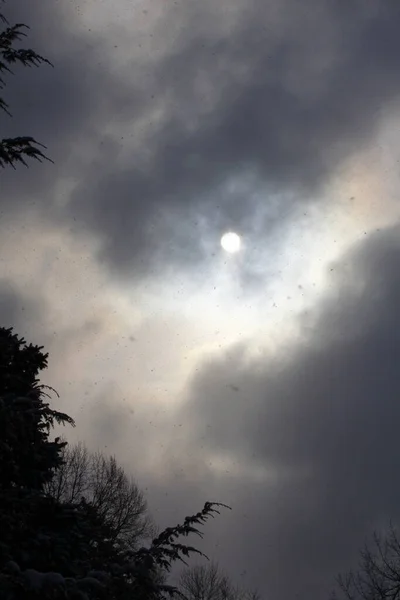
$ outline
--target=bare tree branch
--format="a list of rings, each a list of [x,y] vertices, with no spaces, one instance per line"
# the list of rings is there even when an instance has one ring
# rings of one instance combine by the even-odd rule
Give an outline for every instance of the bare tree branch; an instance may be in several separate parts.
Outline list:
[[[234,585],[219,567],[217,563],[211,562],[210,564],[204,565],[196,565],[184,568],[179,577],[178,589],[180,590],[187,600],[260,600],[259,595],[257,591],[245,591]]]
[[[92,505],[111,530],[115,542],[125,547],[134,548],[141,540],[148,539],[156,535],[156,527],[148,512],[147,503],[143,494],[134,480],[129,478],[113,457],[106,457],[100,453],[90,453],[82,443],[71,447],[66,446],[63,451],[63,465],[54,475],[52,481],[47,484],[46,491],[49,495],[60,501],[68,503],[77,503],[83,498]]]
[[[347,600],[400,600],[400,545],[398,533],[391,524],[389,530],[384,536],[374,533],[371,545],[366,545],[360,552],[360,560],[358,569],[339,576],[337,582],[341,596],[334,592],[332,597],[337,599],[341,597]]]

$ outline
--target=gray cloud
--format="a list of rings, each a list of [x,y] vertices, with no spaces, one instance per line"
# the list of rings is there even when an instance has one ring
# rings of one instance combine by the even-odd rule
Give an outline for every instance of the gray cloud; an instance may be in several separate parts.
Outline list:
[[[189,401],[180,417],[190,428],[191,448],[206,444],[208,450],[242,464],[245,472],[257,467],[266,469],[267,479],[263,484],[237,485],[231,499],[240,513],[225,541],[226,564],[246,565],[251,579],[274,598],[321,597],[339,570],[350,568],[356,551],[372,528],[399,520],[400,488],[397,481],[400,459],[398,436],[400,383],[398,368],[400,358],[399,315],[400,285],[398,229],[378,235],[343,259],[349,271],[331,298],[327,299],[312,327],[312,335],[274,357],[265,357],[259,361],[247,361],[242,347],[222,359],[214,358],[200,370],[192,382]]]
[[[56,164],[40,166],[34,164],[27,170],[19,169],[18,176],[12,171],[2,172],[2,193],[1,204],[9,211],[21,211],[26,204],[36,206],[37,211],[44,210],[47,215],[54,205],[56,185],[62,177],[71,177],[79,157],[79,135],[92,135],[97,109],[94,93],[104,95],[105,84],[97,53],[96,39],[90,44],[66,29],[60,7],[45,1],[34,7],[18,0],[5,5],[4,12],[10,22],[23,22],[29,25],[28,37],[23,42],[24,47],[32,47],[51,61],[55,68],[45,65],[38,68],[24,69],[18,66],[14,68],[14,76],[8,76],[4,96],[10,106],[13,118],[0,114],[2,136],[31,135],[49,148],[47,154]]]
[[[0,279],[0,321],[2,327],[13,327],[15,331],[24,336],[30,323],[43,316],[43,307],[34,299],[29,294],[25,294],[18,290],[15,284],[11,279],[5,278]]]
[[[249,2],[238,20],[226,28],[207,5],[199,19],[194,3],[166,17],[165,32],[174,18],[179,20],[176,37],[163,53],[137,57],[134,42],[125,51],[132,54],[121,72],[107,50],[102,36],[69,30],[57,4],[44,0],[38,6],[15,0],[6,8],[10,17],[30,23],[32,45],[55,62],[55,69],[26,70],[11,81],[7,92],[15,117],[11,122],[1,115],[3,135],[27,133],[46,143],[56,164],[1,174],[1,211],[11,213],[34,207],[43,217],[85,236],[94,232],[104,243],[98,259],[127,281],[163,269],[165,280],[173,267],[198,265],[207,258],[203,238],[215,236],[225,227],[237,227],[244,233],[252,231],[256,244],[267,231],[283,227],[295,208],[310,201],[347,158],[372,140],[378,126],[398,100],[400,4],[365,0],[324,5],[317,2]],[[216,520],[210,543],[221,543],[221,561],[234,574],[247,570],[246,584],[255,584],[275,598],[319,596],[339,568],[346,568],[368,528],[388,517],[399,518],[397,425],[399,385],[396,371],[399,351],[397,306],[400,292],[398,229],[376,236],[339,262],[332,275],[332,298],[322,303],[318,318],[304,319],[304,340],[278,356],[248,363],[244,346],[204,367],[192,383],[188,405],[176,418],[190,434],[190,442],[160,483],[156,472],[148,474],[148,484],[167,513],[196,510],[199,498],[227,501],[236,509],[231,520]],[[59,377],[65,377],[66,366],[84,370],[89,358],[77,356],[77,343],[91,353],[88,338],[102,337],[110,314],[77,323],[77,303],[66,317],[71,323],[55,351]],[[95,397],[97,414],[85,431],[92,444],[128,439],[132,432],[125,406],[113,403],[120,391],[111,387]],[[205,451],[228,455],[245,469],[267,469],[267,482],[248,484],[243,475],[211,474],[207,464],[200,464]],[[38,323],[38,309],[5,283],[0,290],[2,320],[23,329],[22,308],[28,309],[30,323]],[[135,438],[137,456],[149,440],[147,423]],[[176,443],[177,431],[165,416],[164,437]],[[78,279],[79,268],[67,280],[65,298]],[[90,371],[81,387],[85,394],[96,374]],[[116,377],[115,372],[103,365],[99,377]],[[67,204],[60,205],[60,184],[69,179],[63,194]],[[151,439],[153,453],[165,453],[156,446],[157,431]]]
[[[145,270],[158,262],[165,267],[165,260],[191,263],[201,258],[196,221],[199,215],[205,215],[211,229],[230,224],[245,229],[251,227],[250,215],[257,212],[259,200],[251,196],[252,191],[268,186],[288,193],[295,188],[297,197],[305,201],[305,196],[373,133],[381,104],[398,91],[397,44],[398,7],[383,12],[371,20],[367,19],[368,7],[359,2],[357,11],[322,11],[316,23],[308,24],[308,12],[301,13],[288,4],[287,19],[277,40],[268,42],[268,14],[255,4],[253,15],[245,20],[226,38],[196,36],[189,24],[173,54],[160,61],[148,90],[148,100],[170,96],[166,119],[148,142],[152,153],[146,167],[140,170],[131,164],[122,170],[112,160],[101,178],[99,172],[104,163],[97,162],[92,177],[88,173],[83,188],[77,190],[72,204],[87,224],[105,235],[105,258],[121,269],[130,268],[132,264]],[[235,175],[245,177],[249,172],[251,176],[247,195],[229,193],[224,185]],[[197,83],[203,76],[216,97],[214,108],[202,113],[207,98]],[[281,225],[287,207],[281,207],[273,221]],[[245,74],[240,81],[234,72],[237,64],[243,65]],[[316,54],[322,56],[323,68],[316,63]],[[326,49],[326,38],[331,41]]]
[[[246,234],[261,204],[254,191],[280,192],[279,205],[267,213],[266,226],[282,226],[294,199],[306,203],[318,186],[370,138],[385,112],[385,105],[399,93],[399,31],[400,9],[396,3],[355,2],[351,8],[342,3],[324,7],[311,0],[299,6],[289,0],[278,5],[253,2],[228,32],[206,7],[199,19],[193,5],[171,12],[169,19],[180,19],[181,25],[174,43],[164,55],[149,56],[148,61],[135,58],[135,44],[125,50],[133,54],[122,71],[115,69],[100,37],[64,31],[56,7],[44,2],[38,15],[17,3],[12,11],[25,17],[41,35],[33,40],[44,53],[49,46],[56,68],[35,70],[25,75],[9,98],[16,104],[18,126],[44,140],[56,162],[56,167],[36,167],[16,184],[12,173],[6,176],[5,183],[16,187],[17,197],[34,199],[51,214],[54,176],[75,178],[77,185],[66,208],[52,210],[65,223],[68,217],[78,231],[91,230],[103,239],[102,260],[121,273],[149,274],[157,267],[200,262],[205,257],[200,238],[199,217],[207,219],[210,236],[227,226],[238,226]],[[239,177],[249,180],[246,196],[228,190],[226,185]],[[109,120],[125,132],[120,137],[100,133]],[[144,121],[143,142],[135,143],[139,122]],[[27,102],[21,86],[29,90],[30,117],[24,117]],[[162,119],[152,122],[152,111],[162,107]],[[90,159],[79,148],[83,141],[91,148]],[[38,196],[46,183],[46,195]]]

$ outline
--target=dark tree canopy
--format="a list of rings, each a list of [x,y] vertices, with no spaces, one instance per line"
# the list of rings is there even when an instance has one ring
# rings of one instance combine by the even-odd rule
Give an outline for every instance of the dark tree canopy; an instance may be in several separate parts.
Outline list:
[[[54,470],[61,465],[61,452],[66,443],[56,438],[53,442],[49,438],[49,432],[55,423],[62,424],[74,424],[73,420],[67,415],[51,409],[46,399],[48,394],[44,391],[47,387],[39,384],[39,372],[47,367],[48,354],[43,354],[41,346],[27,345],[24,339],[19,337],[10,329],[1,328],[0,333],[0,485],[2,490],[13,488],[27,488],[37,490],[42,489],[43,485],[53,477]]]
[[[225,505],[207,502],[200,512],[186,518],[182,524],[164,530],[146,546],[138,547],[129,534],[137,535],[142,522],[135,518],[135,508],[142,514],[145,509],[143,498],[113,459],[95,455],[97,477],[80,497],[70,491],[68,478],[65,493],[54,493],[58,482],[61,486],[66,479],[58,476],[68,458],[65,441],[49,438],[53,424],[74,424],[72,418],[51,408],[48,401],[47,387],[39,382],[39,373],[47,367],[47,354],[42,353],[42,347],[26,343],[9,329],[0,328],[0,598],[10,600],[88,600],[100,598],[111,600],[162,600],[167,595],[179,595],[179,589],[166,583],[168,574],[174,562],[181,561],[186,565],[186,558],[195,553],[202,555],[196,548],[179,542],[179,538],[193,534],[202,535],[198,528]],[[86,471],[77,470],[78,476]]]
[[[15,65],[21,65],[27,67],[38,66],[44,63],[51,65],[50,61],[33,50],[24,48],[18,47],[19,42],[27,36],[26,31],[29,27],[23,23],[10,24],[0,9],[0,45],[0,90],[4,89],[6,85],[6,76],[13,73],[12,67]],[[46,147],[29,136],[20,136],[12,138],[6,138],[0,139],[0,167],[10,166],[14,168],[17,163],[21,163],[28,167],[27,159],[32,158],[41,162],[44,160],[51,160],[41,151]],[[11,117],[10,107],[4,98],[0,95],[0,109],[10,117]]]

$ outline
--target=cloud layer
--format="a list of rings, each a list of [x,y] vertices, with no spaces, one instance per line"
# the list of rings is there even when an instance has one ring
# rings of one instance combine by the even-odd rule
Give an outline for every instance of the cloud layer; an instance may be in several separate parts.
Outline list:
[[[399,460],[398,436],[400,381],[398,375],[400,349],[398,305],[400,294],[399,231],[397,227],[369,240],[343,259],[347,273],[321,306],[319,316],[308,323],[303,339],[273,356],[265,356],[260,360],[246,359],[246,349],[240,346],[225,357],[212,357],[197,374],[190,387],[189,400],[180,416],[190,427],[189,444],[193,447],[207,447],[206,456],[225,462],[226,470],[219,477],[228,481],[230,468],[241,467],[234,495],[236,510],[247,512],[248,519],[235,518],[224,550],[233,564],[247,565],[250,580],[255,581],[275,598],[321,596],[339,569],[350,568],[356,551],[373,528],[387,525],[390,518],[398,521],[400,489],[396,482]],[[251,475],[259,472],[258,483]]]
[[[40,196],[35,200],[60,220],[75,219],[77,231],[91,230],[102,239],[101,256],[114,272],[142,275],[172,264],[192,264],[207,259],[202,248],[199,221],[206,219],[209,237],[227,226],[238,226],[246,233],[251,229],[255,214],[260,214],[260,198],[254,193],[262,190],[265,225],[260,236],[273,225],[282,228],[293,203],[308,203],[351,154],[357,151],[371,138],[399,92],[397,25],[400,19],[400,8],[394,3],[354,2],[350,8],[342,3],[323,5],[311,0],[301,5],[290,1],[233,5],[228,13],[207,2],[200,8],[193,3],[174,6],[163,12],[141,10],[122,3],[115,17],[118,26],[103,28],[89,2],[86,20],[81,22],[81,13],[44,2],[38,12],[17,3],[8,9],[24,15],[41,39],[32,38],[44,53],[46,48],[57,68],[34,70],[9,90],[18,125],[46,142],[57,166],[39,170],[22,181],[18,195],[20,200]],[[22,89],[29,90],[29,117]],[[139,24],[148,23],[142,36],[136,23],[141,12]],[[7,192],[2,201],[12,200]],[[243,185],[236,192],[239,177]],[[274,207],[267,199],[273,195]]]
[[[367,0],[334,3],[277,1],[110,3],[81,2],[64,5],[44,0],[37,7],[17,0],[6,6],[9,19],[31,24],[31,44],[56,65],[17,73],[5,90],[15,118],[1,117],[2,135],[31,134],[45,143],[56,165],[34,165],[27,171],[1,173],[0,312],[2,322],[50,350],[49,382],[62,394],[62,407],[79,420],[75,435],[113,453],[143,482],[160,523],[169,525],[208,500],[222,500],[235,508],[208,527],[205,547],[235,578],[277,600],[324,596],[338,570],[347,568],[371,528],[399,518],[398,447],[400,248],[396,217],[398,189],[398,96],[400,89],[400,4]],[[246,251],[234,264],[222,259],[217,250],[220,233],[234,228],[244,235]],[[306,312],[278,306],[308,294],[307,286],[317,286]],[[354,162],[361,165],[354,182],[346,180]],[[337,214],[348,212],[346,235]]]

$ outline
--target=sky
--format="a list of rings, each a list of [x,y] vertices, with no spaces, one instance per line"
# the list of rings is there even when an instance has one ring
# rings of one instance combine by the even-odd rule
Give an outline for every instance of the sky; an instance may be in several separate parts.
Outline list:
[[[61,394],[55,405],[76,419],[77,428],[65,432],[71,443],[82,439],[91,449],[113,454],[145,491],[154,516],[161,526],[172,525],[200,509],[206,500],[223,502],[233,507],[206,526],[203,548],[239,585],[258,588],[264,599],[328,598],[337,574],[354,566],[357,553],[373,530],[400,520],[399,374],[400,346],[400,101],[400,4],[394,0],[321,1],[317,0],[115,0],[11,1],[4,8],[8,20],[30,24],[28,45],[51,60],[55,68],[21,69],[8,79],[5,95],[14,117],[0,116],[1,136],[31,135],[46,145],[53,162],[0,172],[0,321],[50,353],[49,368],[42,380]],[[241,251],[230,255],[221,248],[220,237],[230,230],[241,236]]]

